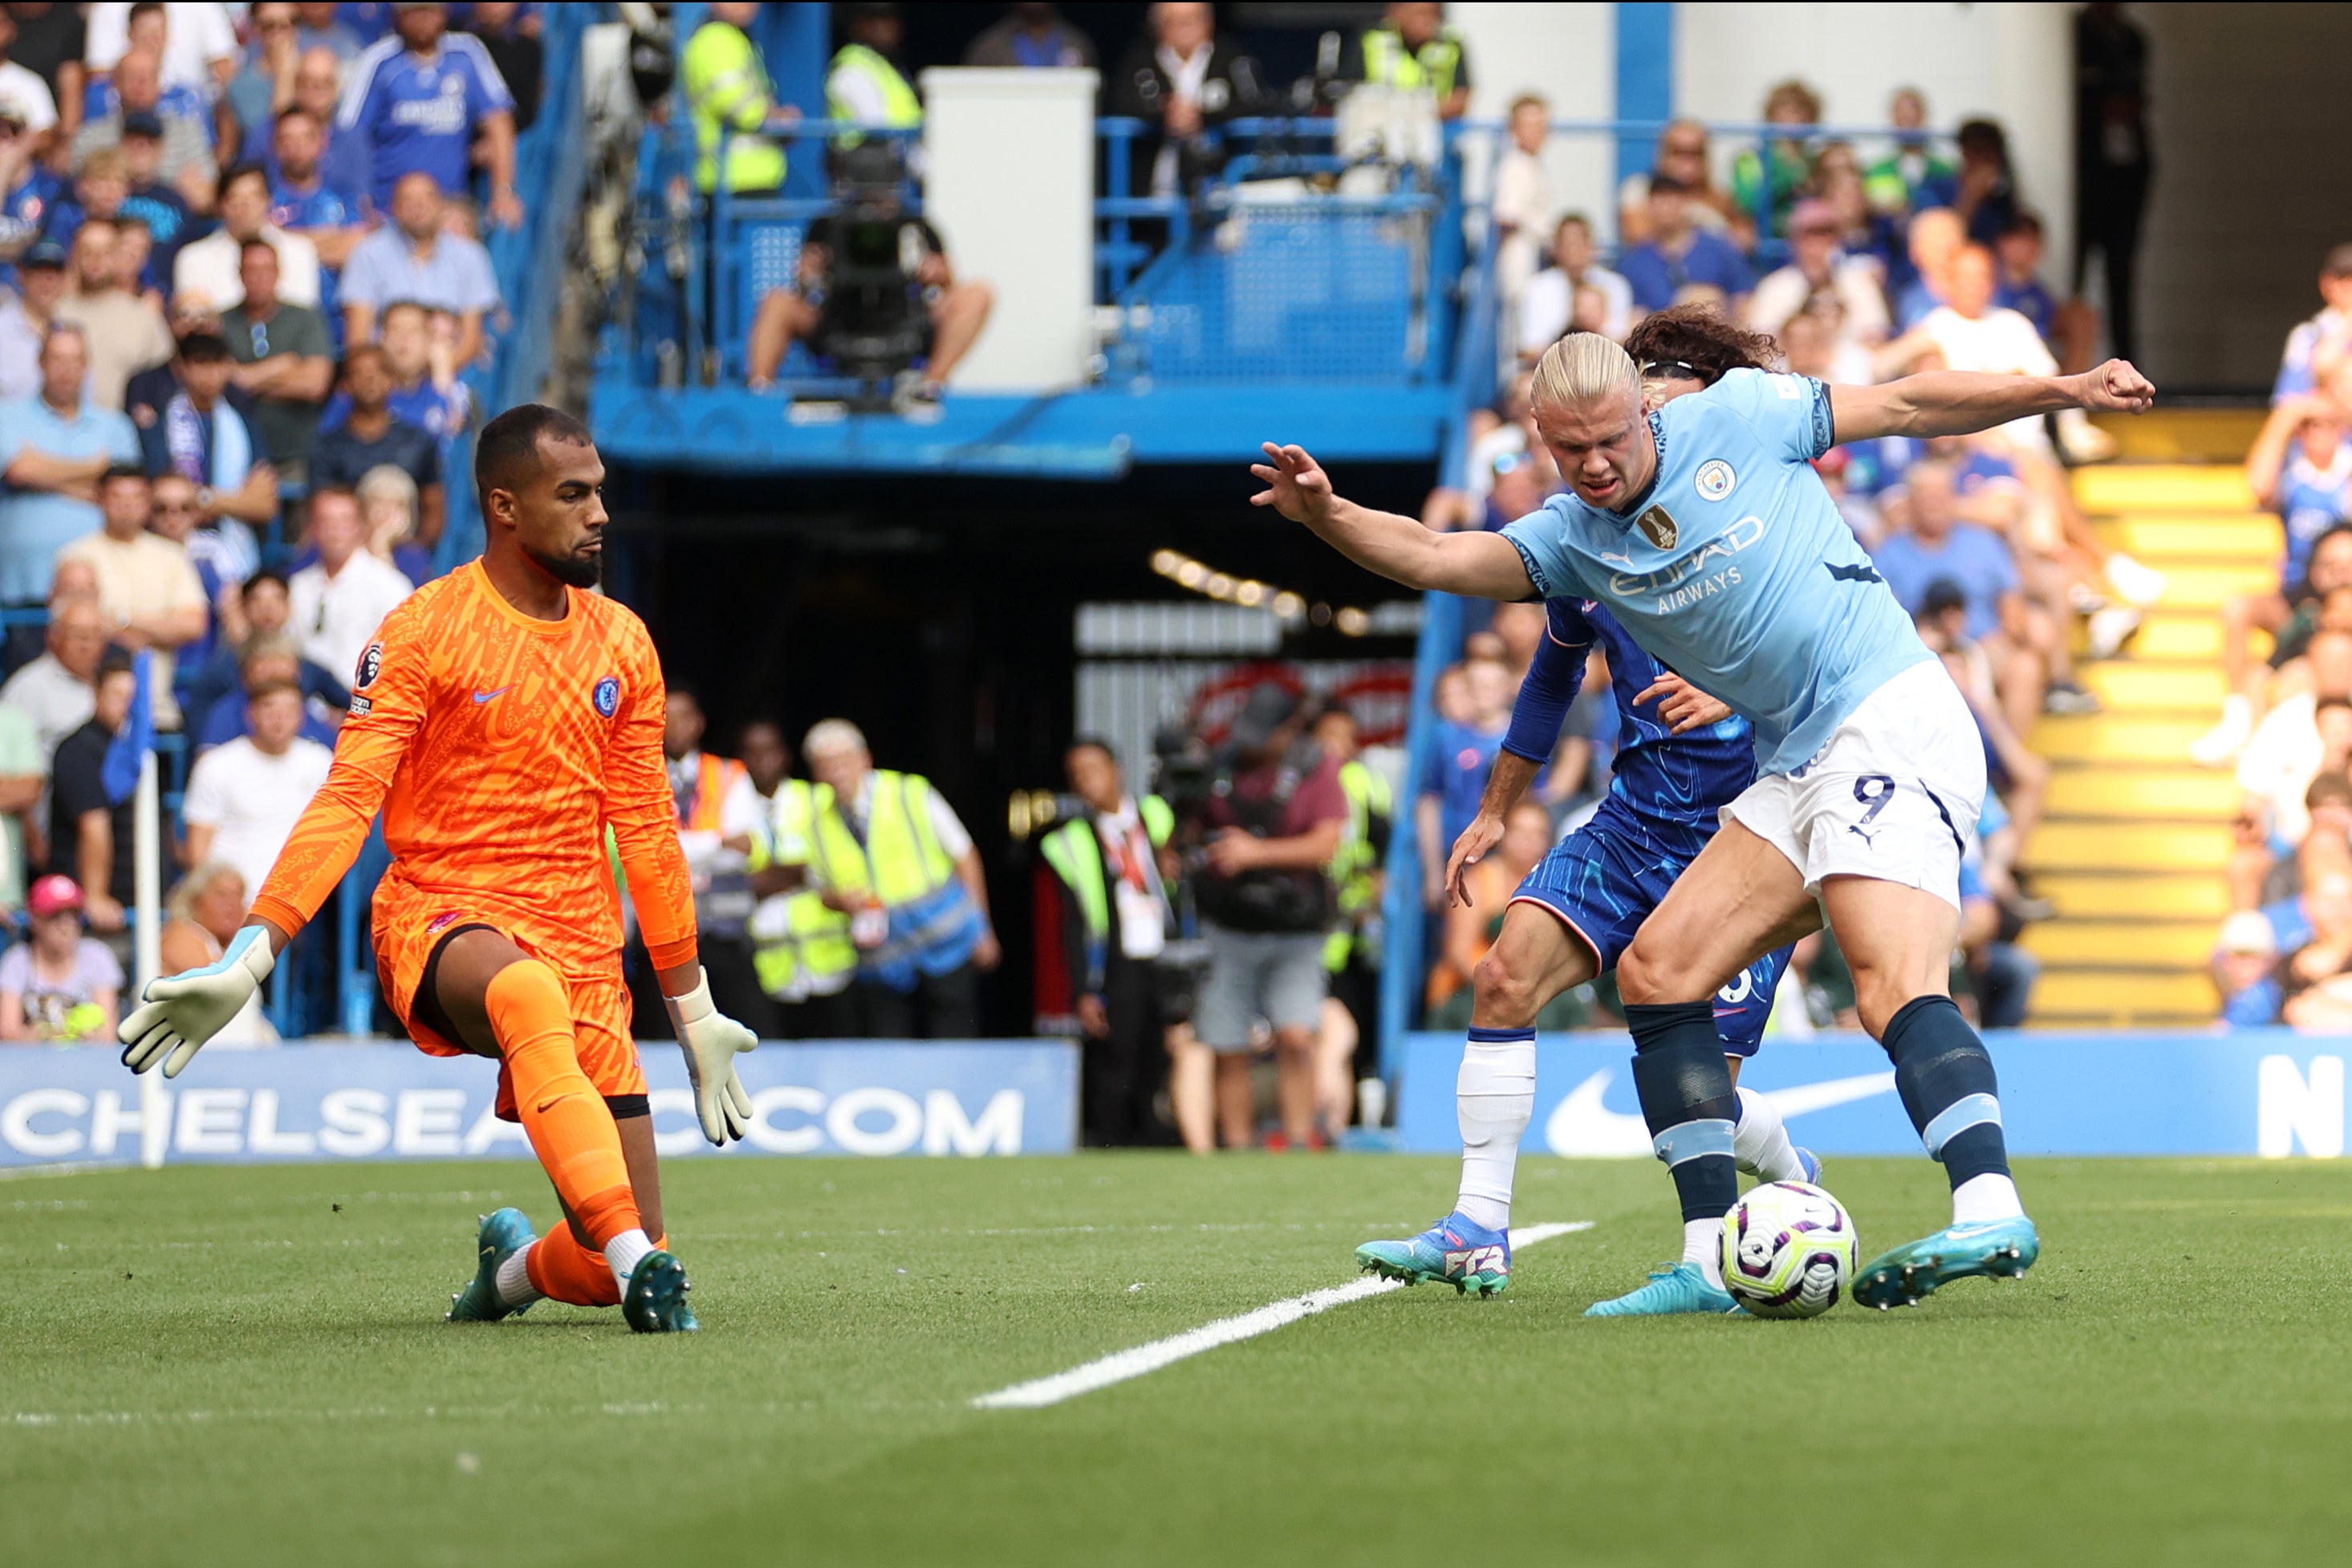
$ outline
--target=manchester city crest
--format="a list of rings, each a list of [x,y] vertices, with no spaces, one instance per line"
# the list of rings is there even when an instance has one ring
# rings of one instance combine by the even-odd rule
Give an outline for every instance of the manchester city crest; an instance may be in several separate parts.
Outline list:
[[[1721,500],[1729,494],[1737,482],[1735,470],[1721,459],[1708,460],[1699,468],[1695,478],[1695,488],[1701,498],[1711,502]]]

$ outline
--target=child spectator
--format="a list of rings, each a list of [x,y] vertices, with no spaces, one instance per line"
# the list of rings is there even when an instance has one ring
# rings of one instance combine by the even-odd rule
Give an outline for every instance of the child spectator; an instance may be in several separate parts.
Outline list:
[[[49,875],[34,883],[26,903],[31,939],[0,954],[0,1041],[112,1044],[124,974],[118,959],[106,946],[84,934],[82,890],[68,876]]]

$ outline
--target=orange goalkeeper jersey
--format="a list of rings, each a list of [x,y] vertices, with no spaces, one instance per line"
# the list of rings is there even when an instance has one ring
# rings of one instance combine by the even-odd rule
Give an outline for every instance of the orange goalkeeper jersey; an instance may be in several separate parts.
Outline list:
[[[502,925],[559,965],[579,972],[613,964],[622,943],[619,904],[604,847],[611,825],[655,967],[689,963],[697,956],[692,899],[662,746],[665,693],[658,657],[640,619],[603,595],[573,589],[562,621],[537,621],[508,604],[478,560],[419,590],[387,616],[362,658],[328,780],[301,816],[252,910],[290,932],[311,919],[352,864],[379,807],[394,863],[377,896],[440,896],[469,916]]]

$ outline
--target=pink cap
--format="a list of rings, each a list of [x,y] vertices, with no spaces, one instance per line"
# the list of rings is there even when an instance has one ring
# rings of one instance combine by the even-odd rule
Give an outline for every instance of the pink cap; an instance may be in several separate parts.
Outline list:
[[[27,907],[33,916],[42,918],[70,910],[79,911],[84,906],[83,893],[73,879],[62,875],[52,874],[38,879],[28,891]]]

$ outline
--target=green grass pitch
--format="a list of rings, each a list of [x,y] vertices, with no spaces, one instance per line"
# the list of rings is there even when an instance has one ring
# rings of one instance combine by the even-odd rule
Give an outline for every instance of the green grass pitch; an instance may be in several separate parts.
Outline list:
[[[1451,1160],[1097,1155],[1065,1160],[850,1162],[740,1159],[672,1166],[667,1204],[706,1331],[691,1339],[630,1336],[616,1317],[545,1304],[504,1325],[448,1326],[439,1314],[466,1273],[477,1212],[515,1201],[544,1226],[553,1207],[542,1177],[524,1163],[109,1172],[0,1183],[7,1303],[0,1347],[0,1561],[33,1568],[149,1563],[584,1565],[608,1563],[1305,1563],[1446,1559],[1489,1563],[2321,1563],[2352,1552],[2352,1296],[2345,1283],[2352,1167],[2340,1163],[2034,1162],[2019,1172],[2045,1237],[2042,1263],[2023,1283],[1964,1282],[1907,1313],[1839,1309],[1817,1321],[1585,1321],[1580,1312],[1678,1247],[1668,1182],[1651,1163],[1523,1161],[1519,1220],[1598,1223],[1522,1253],[1510,1293],[1488,1303],[1428,1287],[1368,1299],[1048,1410],[975,1411],[974,1395],[1349,1278],[1359,1240],[1415,1230],[1447,1204]],[[1942,1222],[1941,1173],[1923,1161],[1846,1161],[1828,1170],[1870,1253]]]

